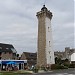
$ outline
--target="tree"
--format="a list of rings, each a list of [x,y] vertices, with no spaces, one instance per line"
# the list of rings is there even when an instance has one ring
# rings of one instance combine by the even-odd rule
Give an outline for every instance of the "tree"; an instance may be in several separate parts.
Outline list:
[[[57,64],[61,65],[62,63],[62,62],[61,58],[57,58],[56,56],[55,60],[55,64]]]

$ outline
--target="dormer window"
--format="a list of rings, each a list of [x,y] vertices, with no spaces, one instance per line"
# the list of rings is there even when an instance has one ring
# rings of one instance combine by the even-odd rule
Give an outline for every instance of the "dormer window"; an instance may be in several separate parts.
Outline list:
[[[51,60],[51,55],[50,57],[50,62]]]
[[[50,53],[52,51],[49,51],[49,55]]]

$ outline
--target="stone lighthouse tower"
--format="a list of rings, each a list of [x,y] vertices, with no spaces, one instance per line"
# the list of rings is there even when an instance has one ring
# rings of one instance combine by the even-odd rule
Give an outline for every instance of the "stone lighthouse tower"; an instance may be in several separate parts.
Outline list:
[[[51,24],[52,14],[45,6],[44,4],[42,9],[41,7],[41,11],[37,12],[37,15],[36,15],[38,19],[38,45],[37,58],[37,65],[41,66],[43,65],[45,65],[43,66],[48,65],[56,63],[54,61],[54,55],[53,46],[52,33]]]

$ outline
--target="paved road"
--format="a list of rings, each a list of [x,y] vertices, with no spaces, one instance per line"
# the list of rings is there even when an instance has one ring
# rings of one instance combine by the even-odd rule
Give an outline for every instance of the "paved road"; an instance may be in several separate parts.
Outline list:
[[[53,71],[45,73],[35,74],[38,75],[75,75],[75,69],[70,69],[66,70],[61,70]]]
[[[48,72],[42,73],[29,74],[21,74],[24,75],[75,75],[75,69],[67,69],[65,70],[57,70]]]

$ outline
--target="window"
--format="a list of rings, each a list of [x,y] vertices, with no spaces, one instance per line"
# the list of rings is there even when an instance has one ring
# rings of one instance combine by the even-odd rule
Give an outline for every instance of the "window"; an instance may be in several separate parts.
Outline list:
[[[50,45],[50,40],[49,42],[49,47]]]
[[[50,32],[50,27],[48,27],[48,32]]]
[[[50,58],[51,60],[51,55]]]
[[[50,57],[50,62],[51,60],[51,55]]]
[[[49,51],[49,55],[50,53],[52,51]]]

